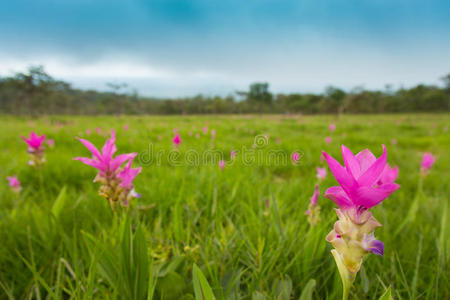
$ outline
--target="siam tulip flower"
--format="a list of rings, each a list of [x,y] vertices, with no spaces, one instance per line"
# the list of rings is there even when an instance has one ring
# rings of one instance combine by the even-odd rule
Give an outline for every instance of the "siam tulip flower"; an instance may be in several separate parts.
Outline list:
[[[333,123],[329,125],[329,129],[331,132],[335,131],[336,127],[337,126]]]
[[[342,153],[345,167],[325,152],[323,154],[334,176],[340,185],[331,187],[325,192],[325,196],[335,202],[339,208],[335,210],[339,219],[335,224],[334,228],[325,239],[332,244],[334,248],[332,252],[339,270],[344,285],[344,299],[348,298],[349,291],[361,266],[364,257],[370,252],[383,256],[384,244],[374,238],[374,230],[381,225],[372,215],[369,209],[379,204],[384,200],[400,186],[394,182],[398,175],[398,167],[391,168],[387,162],[387,151],[383,144],[383,154],[377,159],[367,148],[355,155],[346,147],[342,145]]]
[[[427,174],[434,163],[435,161],[435,159],[432,153],[427,153],[429,152],[425,153],[424,152],[423,157],[421,163],[421,172],[424,177]]]
[[[102,133],[102,132],[101,128],[97,127],[96,128],[95,130],[98,135],[101,135]]]
[[[45,139],[45,135],[39,136],[34,132],[31,132],[30,136],[28,139],[24,137],[21,138],[26,142],[28,146],[28,150],[26,151],[30,154],[31,158],[31,160],[27,163],[30,165],[34,167],[39,167],[45,163],[44,152],[43,152],[45,148],[43,147],[43,143]]]
[[[53,148],[55,144],[55,141],[52,139],[46,139],[45,141],[47,145],[51,148]]]
[[[205,134],[206,135],[208,131],[208,127],[204,126],[202,129],[204,135]]]
[[[236,151],[235,150],[231,150],[230,155],[230,156],[233,160],[236,156]]]
[[[211,138],[214,139],[216,135],[216,131],[214,130],[215,129],[211,130]]]
[[[21,190],[22,189],[19,181],[16,175],[12,175],[14,176],[7,176],[6,178],[8,181],[9,185],[13,191],[14,192],[18,194]]]
[[[86,135],[91,135],[92,134],[92,130],[88,129],[85,130]]]
[[[123,129],[124,131],[128,131],[129,129],[129,127],[126,123],[124,126],[123,124]]]
[[[324,168],[318,167],[316,168],[317,174],[316,176],[319,180],[320,181],[326,178],[327,172],[328,171]]]
[[[78,140],[93,154],[92,158],[80,157],[72,158],[97,169],[98,173],[93,182],[100,182],[102,185],[99,190],[99,194],[103,197],[107,199],[112,208],[115,209],[118,203],[126,206],[132,198],[138,195],[134,192],[132,182],[136,176],[140,173],[141,168],[131,168],[131,163],[138,153],[121,154],[114,157],[113,156],[117,150],[115,143],[116,140],[114,131],[112,131],[111,138],[106,141],[100,152],[92,143],[84,139],[78,138]],[[128,162],[125,167],[121,166],[126,162]]]
[[[225,167],[225,161],[224,160],[220,160],[218,164],[219,164],[220,169],[223,170]]]
[[[179,144],[181,143],[181,139],[179,134],[177,133],[173,139],[173,143],[176,148],[178,148]]]
[[[198,133],[197,132],[195,136],[197,139],[200,138],[200,134]]]
[[[309,222],[311,226],[315,226],[320,220],[320,207],[317,202],[318,202],[319,192],[319,186],[320,185],[316,184],[315,189],[313,195],[310,199],[310,203],[308,209],[305,213],[306,214],[308,218],[308,222]]]
[[[293,152],[291,156],[292,162],[295,164],[297,164],[300,158],[300,154],[297,152]]]
[[[327,144],[330,144],[332,142],[332,138],[328,136],[326,137],[324,138],[326,139],[324,139]]]

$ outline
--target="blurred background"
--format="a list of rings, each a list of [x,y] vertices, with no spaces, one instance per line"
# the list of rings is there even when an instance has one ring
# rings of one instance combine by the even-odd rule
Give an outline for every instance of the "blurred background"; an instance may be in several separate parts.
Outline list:
[[[450,2],[442,0],[420,1],[315,1],[273,0],[251,1],[171,0],[95,1],[18,0],[3,3],[0,12],[0,112],[10,114],[182,114],[271,112],[280,113],[362,113],[449,111],[450,93]]]

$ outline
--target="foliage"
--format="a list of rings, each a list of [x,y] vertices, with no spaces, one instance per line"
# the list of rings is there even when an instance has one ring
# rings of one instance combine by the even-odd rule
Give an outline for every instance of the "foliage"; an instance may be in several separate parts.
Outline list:
[[[420,84],[409,89],[400,89],[394,92],[389,88],[384,91],[370,91],[359,88],[349,92],[335,87],[327,87],[323,94],[282,94],[274,95],[270,92],[268,83],[254,83],[250,85],[248,92],[237,92],[237,96],[244,99],[239,102],[232,94],[226,97],[214,96],[207,97],[201,95],[175,99],[161,99],[139,96],[135,90],[130,90],[126,84],[107,84],[111,91],[107,92],[75,89],[68,83],[56,80],[46,73],[42,67],[30,67],[28,73],[17,73],[16,76],[0,78],[0,112],[6,114],[24,115],[69,114],[80,115],[109,114],[206,114],[255,113],[259,112],[270,113],[301,113],[305,114],[330,113],[336,114],[347,113],[425,112],[438,112],[449,111],[450,97],[449,79],[450,74],[442,78],[445,87]]]

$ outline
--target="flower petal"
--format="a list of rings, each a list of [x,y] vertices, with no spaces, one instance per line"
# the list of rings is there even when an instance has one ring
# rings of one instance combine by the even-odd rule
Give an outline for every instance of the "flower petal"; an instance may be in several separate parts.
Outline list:
[[[376,160],[376,158],[374,154],[368,149],[364,149],[356,155],[356,158],[359,162],[360,166],[360,170],[361,174],[365,172]]]
[[[344,167],[332,157],[330,155],[323,151],[322,153],[326,160],[328,164],[331,171],[338,182],[342,187],[347,194],[351,197],[353,192],[358,186],[358,184],[354,178],[349,174],[348,173]]]
[[[374,185],[380,176],[384,169],[386,164],[387,158],[387,152],[386,147],[382,144],[383,149],[383,153],[357,180],[359,185],[364,186],[370,186]]]
[[[100,160],[102,159],[101,155],[99,151],[92,143],[87,140],[81,138],[77,138],[92,154]]]
[[[324,196],[329,199],[336,203],[340,208],[348,208],[354,205],[353,204],[353,203],[343,189],[339,186],[334,186],[327,189]]]
[[[400,187],[398,184],[392,183],[388,183],[390,184],[385,184],[375,188],[373,187],[365,186],[358,188],[356,192],[356,196],[353,200],[354,204],[365,207],[366,208],[370,208],[378,204],[388,197],[389,195]]]
[[[351,151],[352,150],[348,149],[345,145],[342,145],[341,148],[342,150],[342,154],[345,166],[347,171],[356,179],[361,175],[361,170],[359,162]]]

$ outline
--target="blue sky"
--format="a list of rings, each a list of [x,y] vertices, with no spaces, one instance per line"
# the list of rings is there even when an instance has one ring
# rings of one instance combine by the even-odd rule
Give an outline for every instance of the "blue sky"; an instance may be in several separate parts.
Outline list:
[[[233,0],[229,1],[201,0],[186,1],[176,0],[16,0],[0,3],[0,75],[8,75],[15,71],[24,71],[29,64],[42,64],[52,76],[69,81],[76,87],[106,89],[105,82],[126,82],[144,95],[176,97],[201,93],[225,95],[234,91],[246,89],[251,82],[268,81],[273,92],[320,92],[329,84],[349,90],[359,85],[369,89],[382,88],[387,84],[407,87],[420,83],[439,84],[439,77],[450,73],[450,1],[381,0],[371,1]]]

